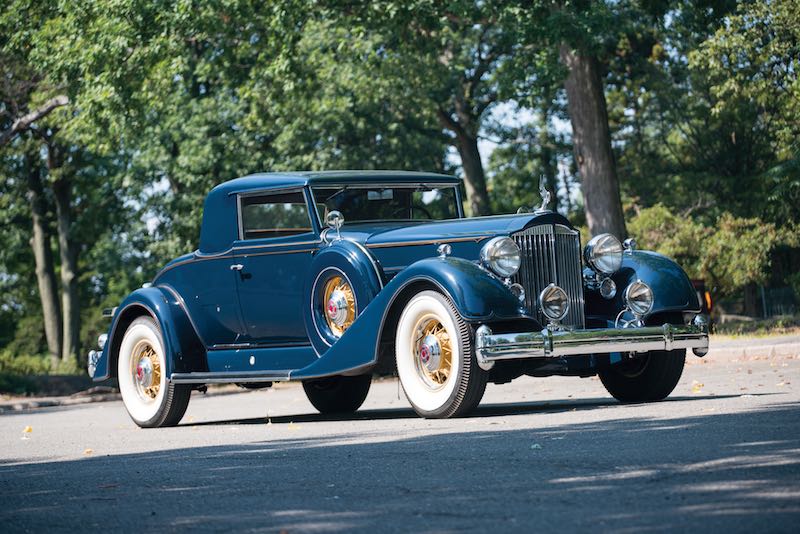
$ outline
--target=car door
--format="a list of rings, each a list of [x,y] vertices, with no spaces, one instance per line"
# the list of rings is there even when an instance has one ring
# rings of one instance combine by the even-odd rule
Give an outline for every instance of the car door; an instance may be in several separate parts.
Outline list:
[[[243,194],[238,197],[240,237],[234,247],[235,268],[239,274],[237,284],[242,315],[250,342],[259,345],[287,345],[307,343],[303,315],[306,311],[302,303],[304,286],[313,254],[319,244],[319,238],[309,212],[306,193],[302,188],[275,192],[262,192],[255,194]]]

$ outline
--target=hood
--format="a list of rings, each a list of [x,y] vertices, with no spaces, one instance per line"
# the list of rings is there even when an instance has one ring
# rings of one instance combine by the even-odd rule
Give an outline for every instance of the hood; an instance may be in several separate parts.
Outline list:
[[[518,214],[435,221],[405,221],[370,223],[358,223],[345,226],[342,230],[343,236],[369,246],[388,246],[392,244],[400,245],[425,241],[446,241],[475,237],[482,237],[511,234],[531,225],[552,223],[569,224],[567,220],[558,214],[547,213],[538,215],[530,214]]]
[[[487,239],[496,236],[510,235],[529,226],[541,224],[570,224],[564,217],[556,213],[520,214],[469,218],[439,221],[359,223],[345,225],[341,232],[343,238],[359,242],[367,247],[380,263],[386,272],[395,272],[423,258],[435,256],[438,243],[451,243],[453,256],[473,261],[478,259],[481,248]]]

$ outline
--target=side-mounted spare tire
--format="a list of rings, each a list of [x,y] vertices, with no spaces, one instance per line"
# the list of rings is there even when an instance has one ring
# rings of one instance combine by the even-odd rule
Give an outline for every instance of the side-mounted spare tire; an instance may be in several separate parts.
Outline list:
[[[306,333],[317,355],[325,353],[344,333],[382,288],[382,284],[377,264],[366,249],[352,241],[340,240],[321,250],[312,261],[310,273],[304,292],[304,305],[306,309],[304,316]]]

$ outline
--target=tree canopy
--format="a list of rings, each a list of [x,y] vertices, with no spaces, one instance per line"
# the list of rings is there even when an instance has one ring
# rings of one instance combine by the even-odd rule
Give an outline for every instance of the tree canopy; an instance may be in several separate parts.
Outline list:
[[[538,184],[542,176],[556,196],[555,207],[587,232],[610,231],[637,236],[642,244],[677,258],[693,276],[706,278],[720,295],[734,296],[756,283],[798,287],[800,196],[800,0],[717,1],[448,1],[228,0],[163,2],[158,0],[97,0],[89,3],[11,0],[0,15],[0,240],[0,356],[49,354],[55,366],[73,366],[105,326],[98,313],[150,278],[166,260],[196,248],[204,195],[216,184],[254,171],[393,168],[457,173],[464,177],[468,211],[475,215],[504,212],[539,203]]]

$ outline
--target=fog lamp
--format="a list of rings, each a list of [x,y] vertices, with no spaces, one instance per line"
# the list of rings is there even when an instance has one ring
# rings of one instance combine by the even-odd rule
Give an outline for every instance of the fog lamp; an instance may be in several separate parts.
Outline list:
[[[640,280],[638,280],[631,283],[625,291],[624,298],[626,304],[633,314],[639,317],[647,315],[652,309],[654,302],[654,295],[652,289],[645,283]]]
[[[567,293],[561,288],[554,284],[550,284],[542,290],[539,296],[539,302],[542,313],[552,321],[560,321],[567,315],[569,308],[569,301]]]

